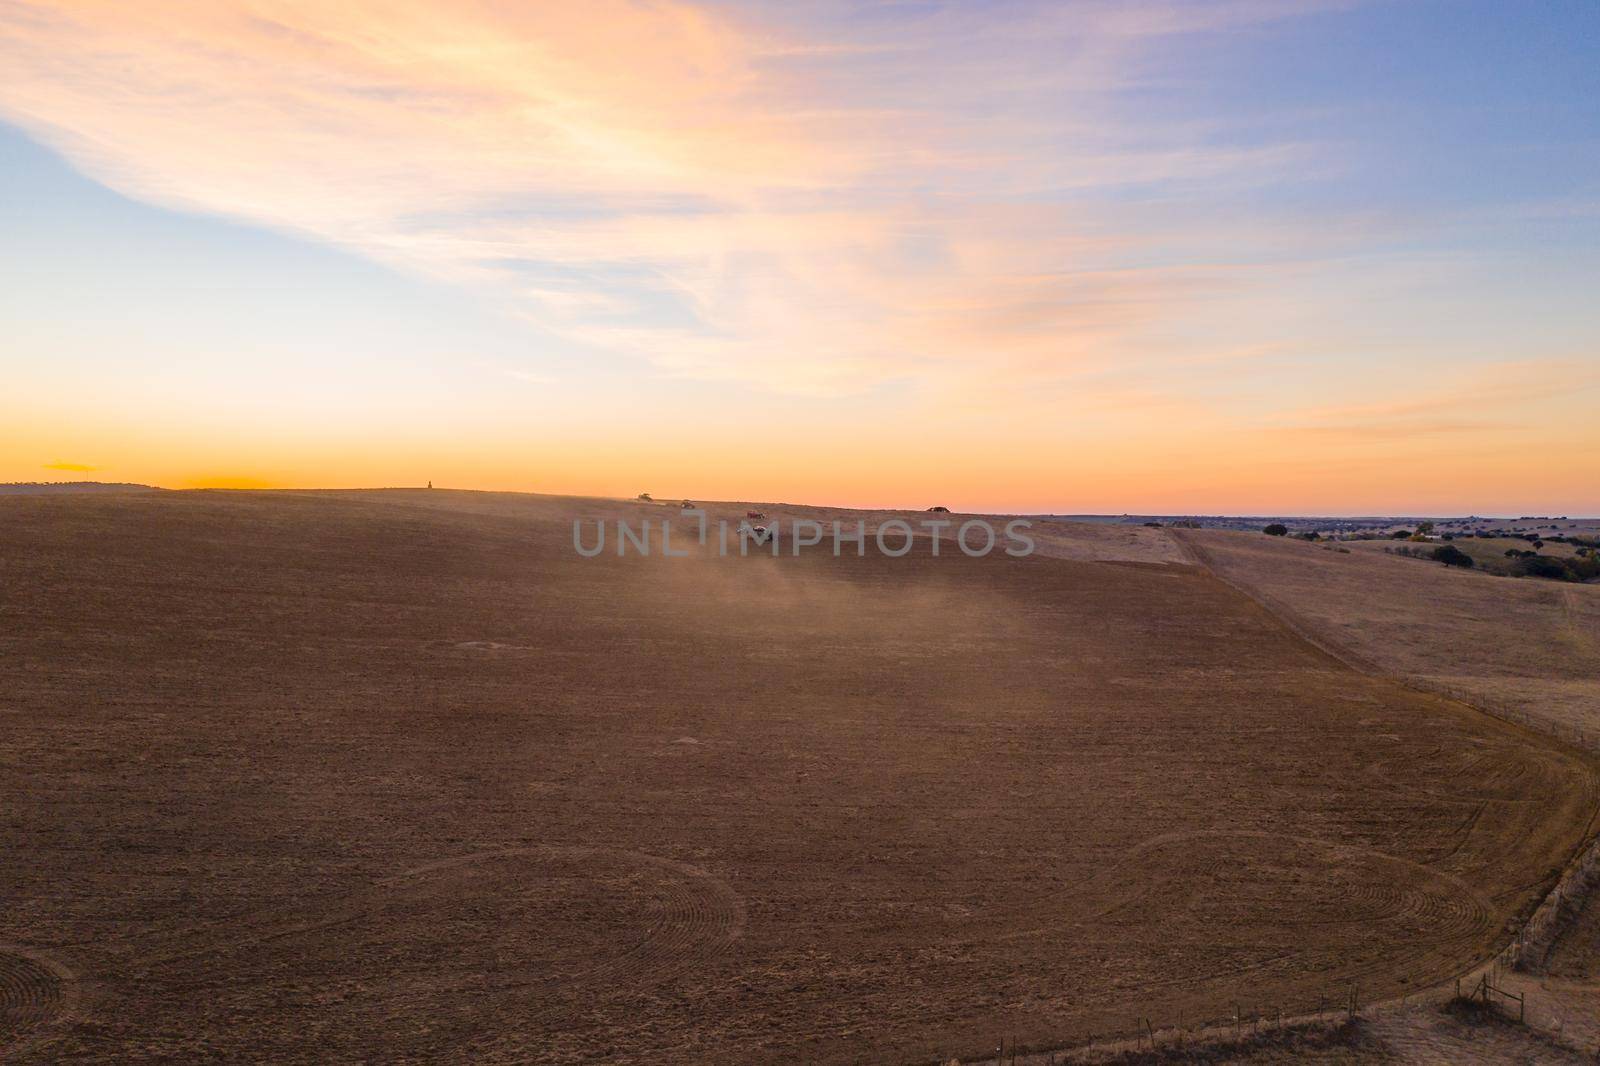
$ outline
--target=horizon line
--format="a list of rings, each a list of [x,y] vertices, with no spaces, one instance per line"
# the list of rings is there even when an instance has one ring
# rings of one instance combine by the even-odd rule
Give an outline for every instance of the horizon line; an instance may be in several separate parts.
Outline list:
[[[1324,513],[1255,511],[1250,512],[1160,511],[1052,511],[970,510],[947,508],[950,514],[1009,516],[1050,520],[1073,519],[1220,519],[1237,520],[1274,519],[1352,521],[1367,519],[1478,520],[1502,522],[1543,520],[1547,521],[1600,522],[1600,516],[1577,513],[1533,515],[1519,515],[1472,512],[1366,512]],[[0,482],[0,489],[23,486],[57,487],[100,486],[166,492],[319,493],[396,492],[442,492],[517,495],[665,504],[674,501],[692,501],[693,497],[674,494],[650,494],[651,499],[599,493],[544,492],[527,489],[459,488],[441,485],[298,486],[208,485],[177,487],[138,482],[112,482],[78,479],[57,481],[22,481]],[[829,508],[836,510],[928,513],[932,507],[867,506],[750,499],[707,499],[706,503],[734,505],[757,504],[774,507]]]

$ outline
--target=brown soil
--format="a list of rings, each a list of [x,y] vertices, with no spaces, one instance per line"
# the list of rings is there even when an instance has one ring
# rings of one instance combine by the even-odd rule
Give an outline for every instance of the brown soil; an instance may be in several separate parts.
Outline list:
[[[1360,672],[1400,678],[1420,689],[1459,695],[1491,713],[1528,723],[1593,749],[1600,738],[1600,588],[1511,580],[1371,554],[1341,557],[1322,547],[1245,534],[1175,531],[1175,539],[1193,559],[1267,607],[1289,627]],[[1535,954],[1531,973],[1499,972],[1498,982],[1509,992],[1524,995],[1526,1025],[1462,1031],[1461,1021],[1416,1011],[1386,1018],[1381,1031],[1387,1046],[1402,1062],[1569,1062],[1577,1054],[1600,1054],[1600,907],[1589,890],[1564,899],[1557,934],[1547,960]]]
[[[1600,586],[1502,577],[1363,550],[1340,553],[1329,546],[1246,533],[1181,530],[1174,536],[1215,572],[1345,659],[1391,676],[1404,677],[1512,717],[1529,720],[1542,730],[1589,747],[1600,747]]]
[[[1132,1030],[1136,1018],[1222,1021],[1238,1004],[1293,1013],[1338,1000],[1353,981],[1370,1000],[1443,980],[1494,950],[1578,845],[1600,804],[1600,779],[1590,758],[1452,702],[1357,673],[1305,642],[1251,600],[1196,566],[1057,558],[876,557],[580,559],[571,549],[572,516],[646,511],[628,504],[437,492],[374,494],[196,493],[0,500],[0,854],[0,935],[83,975],[83,1002],[63,1013],[39,990],[0,998],[15,1061],[421,1059],[565,1062],[852,1062],[974,1057],[1007,1033],[1037,1046]]]

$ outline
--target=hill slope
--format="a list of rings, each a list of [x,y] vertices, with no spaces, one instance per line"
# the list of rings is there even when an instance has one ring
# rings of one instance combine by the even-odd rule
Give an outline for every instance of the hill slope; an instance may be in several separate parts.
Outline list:
[[[0,849],[23,860],[0,865],[0,958],[27,993],[0,1004],[9,1061],[474,1057],[487,1061],[844,1062],[975,1055],[1002,1032],[1039,1044],[1127,1030],[1135,1017],[1221,1021],[1238,1002],[1306,1010],[1358,983],[1369,998],[1441,981],[1495,949],[1589,829],[1600,799],[1593,760],[1443,699],[1350,671],[1204,569],[1173,563],[911,554],[906,557],[579,558],[571,548],[572,517],[644,505],[472,494],[165,493],[122,497],[19,497],[0,501],[0,716]]]

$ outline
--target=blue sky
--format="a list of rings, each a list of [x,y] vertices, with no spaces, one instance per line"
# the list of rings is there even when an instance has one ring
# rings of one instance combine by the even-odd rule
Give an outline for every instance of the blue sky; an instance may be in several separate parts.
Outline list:
[[[694,5],[606,0],[583,17],[545,6],[213,4],[29,1],[0,8],[0,318],[9,391],[0,478],[36,479],[63,465],[163,484],[370,484],[432,480],[464,486],[629,494],[642,482],[683,495],[915,505],[930,493],[961,507],[1063,511],[1600,511],[1595,404],[1600,397],[1600,317],[1591,294],[1600,264],[1600,5],[1213,0],[1188,3]]]

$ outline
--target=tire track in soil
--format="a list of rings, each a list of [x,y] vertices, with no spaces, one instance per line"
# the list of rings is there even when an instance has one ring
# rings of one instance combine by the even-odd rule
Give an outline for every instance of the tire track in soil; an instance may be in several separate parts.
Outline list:
[[[379,917],[386,901],[412,892],[448,886],[450,873],[510,860],[529,860],[536,875],[594,877],[594,868],[608,864],[629,873],[647,875],[654,910],[649,925],[638,931],[626,948],[613,955],[562,960],[560,975],[496,982],[500,990],[556,985],[568,993],[604,987],[634,989],[657,986],[716,957],[742,936],[747,918],[743,900],[726,882],[690,864],[627,850],[584,846],[547,846],[488,850],[427,863],[375,881],[369,887],[344,895],[176,931],[166,949],[138,954],[121,961],[128,972],[145,978],[176,963],[195,963],[208,957],[228,955],[251,946]],[[530,1012],[538,1018],[560,1010],[559,1002]],[[219,940],[196,942],[207,933],[224,936]]]
[[[1386,674],[1378,663],[1347,645],[1320,632],[1291,606],[1253,586],[1225,573],[1209,550],[1191,538],[1186,530],[1168,529],[1169,534],[1173,537],[1183,554],[1196,566],[1257,605],[1281,626],[1326,657],[1358,673],[1404,684],[1405,679]]]
[[[1578,594],[1574,588],[1562,586],[1556,589],[1565,622],[1566,637],[1580,650],[1591,650],[1600,644],[1600,634],[1584,626]]]
[[[742,935],[747,917],[742,898],[725,882],[694,866],[642,853],[600,848],[574,847],[554,849],[522,848],[483,852],[429,864],[377,882],[381,886],[390,887],[450,868],[480,864],[504,858],[521,856],[549,858],[554,852],[576,863],[590,863],[597,859],[617,859],[659,875],[655,887],[663,892],[663,908],[644,935],[614,958],[598,960],[572,971],[565,980],[588,987],[602,983],[635,987],[660,984],[714,957]]]
[[[76,1012],[78,997],[78,976],[63,964],[34,950],[17,945],[0,942],[0,1061],[6,1054],[18,1052],[46,1035],[46,1026],[53,1022],[57,1027],[71,1020]]]
[[[1176,849],[1177,857],[1169,865],[1176,877],[1201,887],[1231,867],[1242,856],[1230,856],[1227,842],[1286,843],[1300,854],[1314,853],[1326,868],[1348,868],[1357,863],[1368,863],[1389,874],[1380,881],[1337,887],[1349,889],[1338,901],[1357,912],[1335,918],[1307,917],[1283,922],[1289,925],[1398,923],[1411,932],[1402,936],[1399,930],[1391,943],[1419,949],[1398,959],[1392,954],[1371,963],[1348,963],[1337,968],[1337,979],[1407,972],[1440,979],[1455,969],[1463,951],[1470,953],[1495,927],[1491,904],[1467,881],[1447,872],[1371,848],[1312,837],[1263,831],[1218,829],[1154,835],[1128,849],[1122,859],[1077,886],[1027,905],[973,917],[975,926],[1000,919],[1041,921],[1037,927],[997,935],[999,939],[1020,939],[1111,918],[1124,911],[1147,917],[1150,897],[1165,895],[1159,877],[1128,875],[1129,867],[1154,852]],[[1285,963],[1290,956],[1278,957],[1160,981],[1151,987],[1231,978]],[[1061,916],[1058,910],[1075,900],[1096,901],[1100,905],[1077,916]],[[1126,884],[1145,885],[1144,890],[1131,896],[1124,894]]]
[[[1193,564],[1250,599],[1311,647],[1358,673],[1394,682],[1413,691],[1450,700],[1495,720],[1509,723],[1543,737],[1549,734],[1525,722],[1500,714],[1452,691],[1445,691],[1423,679],[1390,673],[1373,660],[1319,631],[1288,605],[1224,573],[1212,554],[1183,530],[1168,529],[1183,555]],[[1384,1035],[1386,1042],[1408,1063],[1445,1063],[1499,1060],[1456,1039],[1435,1040],[1435,1034],[1419,1033],[1416,1024],[1399,1023]],[[1596,638],[1583,628],[1575,589],[1556,589],[1566,621],[1569,639],[1586,644]],[[1527,1061],[1568,1061],[1562,1048],[1539,1048],[1543,1054],[1530,1055],[1526,1042],[1503,1050],[1525,1056]],[[1340,973],[1344,977],[1383,976],[1387,970],[1373,963]],[[1430,954],[1459,973],[1459,953],[1452,955],[1441,945]],[[1580,996],[1588,989],[1571,989]],[[1593,828],[1595,819],[1592,815],[1589,828]]]

